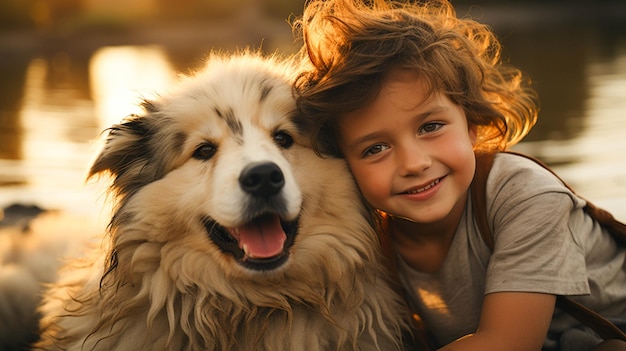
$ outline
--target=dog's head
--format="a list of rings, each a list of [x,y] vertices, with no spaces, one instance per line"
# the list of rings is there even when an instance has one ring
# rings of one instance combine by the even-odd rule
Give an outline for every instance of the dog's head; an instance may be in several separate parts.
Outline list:
[[[90,170],[90,175],[108,172],[114,178],[111,189],[117,201],[116,214],[110,226],[114,228],[132,223],[145,237],[140,240],[162,242],[178,242],[191,247],[227,257],[252,270],[272,270],[286,262],[297,233],[303,200],[303,189],[313,185],[302,184],[305,174],[314,171],[317,159],[294,121],[296,110],[291,84],[295,66],[289,61],[249,54],[227,57],[213,55],[204,69],[192,76],[183,79],[178,87],[166,95],[143,103],[145,113],[130,117],[110,129],[104,146]],[[122,235],[132,236],[132,229]]]

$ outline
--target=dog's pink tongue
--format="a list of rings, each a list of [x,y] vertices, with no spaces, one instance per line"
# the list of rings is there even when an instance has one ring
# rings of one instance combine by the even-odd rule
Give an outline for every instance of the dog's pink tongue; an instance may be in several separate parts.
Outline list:
[[[254,258],[269,258],[277,255],[281,253],[286,239],[286,235],[282,228],[279,217],[274,215],[265,215],[243,226],[238,229],[239,235],[239,244],[246,254],[247,257]]]

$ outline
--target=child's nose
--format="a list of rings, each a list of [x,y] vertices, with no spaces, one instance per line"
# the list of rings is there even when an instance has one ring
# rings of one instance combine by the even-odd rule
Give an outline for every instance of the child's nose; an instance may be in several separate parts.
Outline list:
[[[399,175],[403,176],[407,176],[419,174],[430,167],[432,163],[432,160],[428,152],[422,148],[412,146],[414,147],[406,147],[400,148],[397,153],[398,169]]]

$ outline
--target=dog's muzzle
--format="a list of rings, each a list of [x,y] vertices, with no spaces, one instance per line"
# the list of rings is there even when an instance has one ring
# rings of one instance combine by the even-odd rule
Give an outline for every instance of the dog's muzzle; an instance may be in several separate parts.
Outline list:
[[[242,211],[247,218],[251,218],[242,225],[234,228],[226,228],[209,218],[204,218],[203,222],[210,238],[223,252],[231,254],[244,267],[255,270],[269,270],[276,269],[287,261],[289,254],[289,248],[293,245],[298,228],[298,220],[283,220],[286,210],[285,202],[281,192],[285,184],[284,176],[280,168],[275,163],[269,162],[250,164],[242,171],[238,180],[241,188],[248,196],[248,200]]]

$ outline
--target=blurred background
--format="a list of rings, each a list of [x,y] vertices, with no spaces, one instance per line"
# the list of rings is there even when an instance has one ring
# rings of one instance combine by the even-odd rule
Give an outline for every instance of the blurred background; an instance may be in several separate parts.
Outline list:
[[[60,209],[82,214],[95,214],[104,201],[104,184],[85,180],[85,174],[96,148],[96,142],[102,130],[137,110],[136,105],[140,98],[165,89],[176,80],[177,75],[198,69],[210,50],[230,51],[247,47],[272,52],[293,53],[299,45],[293,38],[288,18],[302,14],[303,0],[0,0],[0,209],[15,203]],[[542,108],[537,126],[517,149],[539,157],[549,164],[581,194],[613,212],[620,220],[626,220],[626,1],[545,1],[453,1],[459,16],[468,16],[492,26],[504,45],[504,59],[520,68],[532,78],[541,98]]]

